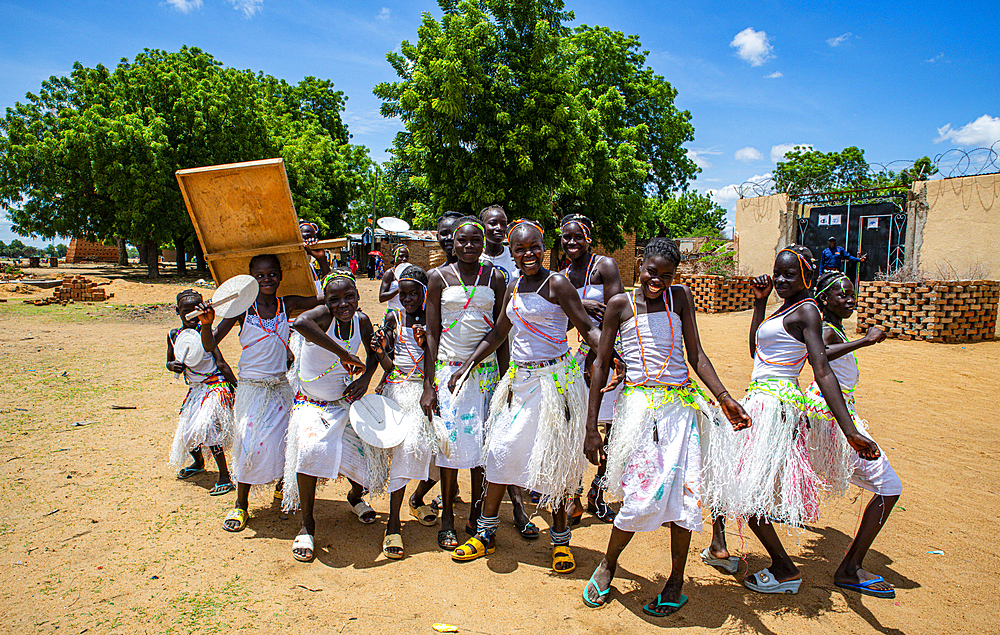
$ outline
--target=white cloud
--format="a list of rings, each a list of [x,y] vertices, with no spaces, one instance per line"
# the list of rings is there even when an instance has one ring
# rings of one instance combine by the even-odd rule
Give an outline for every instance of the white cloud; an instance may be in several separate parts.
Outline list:
[[[939,135],[934,143],[938,143],[949,140],[961,146],[990,146],[1000,139],[1000,117],[994,117],[984,114],[984,115],[960,128],[952,128],[950,123],[936,130]]]
[[[852,32],[847,32],[839,36],[825,40],[830,47],[838,47],[846,41],[852,36]]]
[[[779,78],[783,77],[783,72],[782,74],[779,70],[769,74],[765,76],[765,78],[770,79]]]
[[[385,20],[389,19],[391,14],[391,10],[386,7],[382,7],[377,17],[377,18],[381,20]]]
[[[708,149],[686,149],[686,155],[691,160],[699,167],[704,170],[713,167],[713,164],[706,159],[706,156],[717,155],[721,154],[720,151]]]
[[[185,14],[202,7],[202,0],[166,0],[167,4],[168,4],[175,9]]]
[[[736,34],[729,47],[737,48],[737,56],[754,66],[759,66],[774,57],[773,50],[765,31],[756,32],[751,26]]]
[[[760,151],[753,147],[746,147],[735,151],[735,159],[742,162],[750,162],[763,160],[764,157]]]
[[[787,152],[791,151],[797,146],[803,147],[809,150],[814,148],[808,144],[803,144],[780,144],[772,146],[770,153],[770,160],[775,163],[782,160]]]
[[[944,53],[942,52],[937,55],[924,61],[931,64],[935,63],[940,60],[944,57]]]
[[[735,202],[740,199],[739,189],[744,184],[731,184],[721,188],[715,189],[707,189],[706,193],[710,194],[715,202],[730,210],[735,209]],[[763,184],[772,178],[772,173],[766,173],[761,175],[756,174],[747,178],[745,182]]]
[[[251,18],[263,8],[263,0],[228,0],[236,10],[242,12],[247,19]],[[196,0],[200,3],[201,0]]]

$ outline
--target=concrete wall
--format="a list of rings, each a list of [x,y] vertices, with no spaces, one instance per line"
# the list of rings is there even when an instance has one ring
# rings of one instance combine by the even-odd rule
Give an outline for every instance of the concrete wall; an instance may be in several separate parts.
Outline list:
[[[738,270],[740,274],[755,276],[771,272],[778,249],[785,246],[784,237],[786,226],[795,224],[787,222],[788,210],[788,197],[784,194],[776,194],[771,196],[740,199],[737,203],[734,237],[736,245]]]
[[[938,277],[952,268],[960,279],[1000,279],[1000,174],[952,178],[915,183],[912,188],[917,204],[917,225],[914,238],[914,250],[917,255],[917,269],[932,277]]]

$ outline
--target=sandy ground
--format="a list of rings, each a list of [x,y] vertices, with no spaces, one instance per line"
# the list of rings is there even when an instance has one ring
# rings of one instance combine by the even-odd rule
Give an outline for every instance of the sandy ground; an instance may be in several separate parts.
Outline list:
[[[640,610],[661,588],[669,568],[669,531],[638,535],[626,551],[607,607],[591,611],[579,599],[585,582],[601,558],[611,528],[587,515],[572,537],[578,569],[567,577],[551,573],[547,531],[533,544],[516,536],[505,504],[497,554],[471,563],[455,564],[436,544],[436,530],[404,518],[405,560],[389,562],[380,551],[388,500],[375,500],[379,523],[361,526],[345,503],[346,484],[330,483],[319,491],[317,559],[305,565],[292,560],[289,546],[300,525],[265,498],[252,500],[250,526],[238,535],[221,531],[221,520],[234,495],[211,499],[206,493],[217,477],[214,471],[180,482],[165,461],[185,387],[164,369],[166,332],[177,322],[171,308],[133,306],[168,301],[184,286],[117,281],[115,300],[106,304],[36,307],[11,300],[1,305],[0,362],[9,375],[0,403],[0,505],[0,623],[13,633],[194,633],[237,632],[430,633],[433,622],[456,624],[462,633],[638,633],[661,627],[695,633],[720,628],[728,632],[798,633],[997,633],[1000,618],[985,605],[999,596],[1000,559],[991,545],[1000,504],[997,426],[985,412],[1000,393],[998,340],[965,346],[889,341],[862,352],[858,406],[904,483],[904,494],[867,560],[867,567],[897,585],[895,601],[863,597],[834,588],[831,577],[855,530],[867,493],[827,505],[818,524],[782,538],[806,581],[797,596],[758,596],[740,586],[741,576],[724,576],[700,563],[696,554],[709,542],[709,526],[691,542],[685,590],[691,602],[674,616],[655,620]],[[734,395],[746,385],[751,367],[746,341],[749,313],[698,316],[705,347]],[[748,532],[731,532],[730,542],[754,571],[766,564],[762,548]],[[376,320],[382,315],[373,283],[362,281],[363,306]],[[234,367],[239,348],[231,336],[222,347]],[[460,484],[466,499],[470,488],[467,473]],[[469,514],[465,503],[458,507],[459,523]],[[545,513],[534,520],[546,529]]]

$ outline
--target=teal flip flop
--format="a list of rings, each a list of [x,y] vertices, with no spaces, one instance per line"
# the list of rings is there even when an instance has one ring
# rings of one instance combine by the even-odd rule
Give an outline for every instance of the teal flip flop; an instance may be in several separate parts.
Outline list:
[[[662,601],[662,591],[657,597],[655,601],[643,606],[642,609],[645,613],[654,617],[665,617],[674,613],[687,603],[688,597],[682,594],[679,603],[668,602]],[[662,607],[673,609],[667,612],[660,612],[656,610]]]
[[[179,480],[187,479],[198,474],[205,472],[205,468],[197,468],[185,467],[178,472],[176,476]]]
[[[582,594],[583,601],[589,608],[598,608],[606,605],[606,601],[599,603],[594,602],[588,598],[588,594],[587,592],[592,584],[598,592],[598,597],[601,599],[605,598],[609,593],[611,589],[611,585],[606,589],[602,591],[594,579],[595,571],[590,578]]]

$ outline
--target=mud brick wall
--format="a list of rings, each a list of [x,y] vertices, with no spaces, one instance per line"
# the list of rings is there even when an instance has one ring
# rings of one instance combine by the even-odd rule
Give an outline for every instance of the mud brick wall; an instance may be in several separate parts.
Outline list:
[[[118,250],[116,245],[106,245],[90,242],[84,239],[74,237],[72,239],[65,258],[66,263],[71,263],[87,261],[110,262],[117,263],[118,259]]]
[[[750,283],[752,278],[748,276],[727,277],[715,275],[686,275],[680,274],[675,279],[675,284],[684,284],[691,289],[697,311],[711,313],[741,311],[753,308],[754,298]]]
[[[863,333],[871,326],[876,326],[886,332],[888,337],[909,340],[917,339],[933,342],[967,342],[991,339],[995,336],[1000,282],[987,280],[965,281],[926,280],[922,282],[860,282],[857,298],[857,333]]]
[[[618,265],[622,281],[624,286],[633,286],[637,275],[636,260],[636,237],[634,233],[632,234],[624,234],[625,246],[617,251],[610,251],[603,246],[598,244],[594,245],[592,251],[597,254],[608,256],[616,261]]]
[[[410,255],[409,262],[422,268],[426,271],[441,264],[445,261],[444,253],[436,241],[402,239],[400,243],[407,247]],[[391,253],[392,247],[389,247],[388,253]]]

